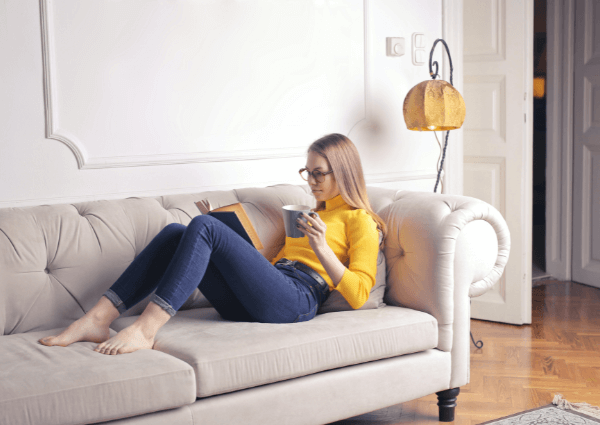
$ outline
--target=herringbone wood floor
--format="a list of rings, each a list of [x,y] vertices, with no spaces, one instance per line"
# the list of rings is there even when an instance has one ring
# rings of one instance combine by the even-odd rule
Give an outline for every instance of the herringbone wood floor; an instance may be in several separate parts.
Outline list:
[[[533,316],[531,325],[514,326],[476,320],[472,320],[471,327],[475,338],[484,340],[483,349],[477,349],[471,344],[471,383],[461,388],[454,424],[463,425],[473,425],[526,410],[550,404],[555,394],[560,392],[569,402],[585,402],[600,407],[600,289],[571,282],[563,282],[548,280],[533,288]],[[437,396],[433,395],[335,423],[330,425],[388,425],[404,423],[421,424],[438,424]]]

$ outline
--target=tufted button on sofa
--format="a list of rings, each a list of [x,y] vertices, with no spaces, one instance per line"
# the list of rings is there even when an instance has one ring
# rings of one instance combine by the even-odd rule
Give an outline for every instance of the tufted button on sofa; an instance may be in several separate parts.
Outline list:
[[[122,424],[324,424],[438,392],[441,401],[440,416],[448,421],[453,413],[452,400],[459,387],[469,382],[469,298],[483,294],[500,279],[509,255],[510,237],[505,221],[494,207],[473,198],[368,187],[369,198],[375,211],[387,222],[388,231],[382,255],[386,265],[377,271],[385,286],[384,298],[372,308],[321,313],[311,321],[293,324],[240,323],[223,320],[197,289],[177,314],[157,333],[154,349],[110,357],[94,352],[94,343],[82,342],[66,347],[46,347],[36,342],[43,336],[55,335],[90,309],[157,233],[171,222],[186,224],[200,214],[194,202],[207,198],[214,208],[241,202],[262,240],[264,257],[273,258],[285,242],[281,206],[289,204],[315,205],[307,186],[278,185],[269,187],[44,206],[0,209],[0,424],[78,424],[99,423]],[[111,335],[132,323],[149,302],[147,298],[111,324]]]

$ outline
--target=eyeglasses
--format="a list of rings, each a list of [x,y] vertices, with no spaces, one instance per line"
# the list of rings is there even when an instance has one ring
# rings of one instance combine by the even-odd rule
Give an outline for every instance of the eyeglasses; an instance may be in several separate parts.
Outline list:
[[[327,171],[329,172],[324,172],[324,173],[318,170],[315,170],[311,172],[306,168],[303,168],[299,170],[300,176],[306,181],[308,181],[310,174],[318,183],[322,183],[325,179],[325,176],[329,174],[333,173],[333,170]]]

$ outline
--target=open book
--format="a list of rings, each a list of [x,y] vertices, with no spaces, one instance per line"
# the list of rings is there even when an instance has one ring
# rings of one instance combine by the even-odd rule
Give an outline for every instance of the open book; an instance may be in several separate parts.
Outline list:
[[[202,200],[195,203],[204,216],[207,214],[216,218],[225,224],[237,233],[244,239],[252,245],[258,250],[263,249],[263,246],[258,235],[251,222],[241,203],[234,204],[214,209],[213,210],[208,200]]]

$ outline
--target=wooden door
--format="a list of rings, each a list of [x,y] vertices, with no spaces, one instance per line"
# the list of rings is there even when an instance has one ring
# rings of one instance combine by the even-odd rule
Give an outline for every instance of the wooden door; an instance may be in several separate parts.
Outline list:
[[[511,252],[505,271],[499,282],[486,295],[472,299],[472,318],[515,324],[531,323],[532,169],[533,128],[532,123],[533,101],[533,0],[464,0],[464,97],[467,112],[464,127],[464,195],[479,198],[489,203],[499,210],[506,220],[511,234]]]
[[[574,159],[573,176],[573,244],[572,279],[577,282],[588,284],[600,288],[600,2],[592,0],[577,0],[575,4],[575,40],[573,122],[574,127],[573,136]]]

